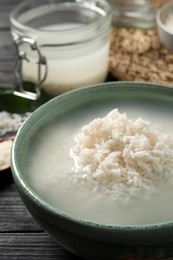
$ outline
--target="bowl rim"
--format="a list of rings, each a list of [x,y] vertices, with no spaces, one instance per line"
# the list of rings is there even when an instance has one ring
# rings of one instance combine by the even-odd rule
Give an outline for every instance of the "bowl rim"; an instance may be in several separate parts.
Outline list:
[[[143,231],[141,232],[148,231],[157,231],[164,228],[173,228],[173,221],[168,221],[157,223],[152,224],[132,225],[103,224],[97,223],[93,221],[90,221],[73,216],[53,206],[40,197],[26,182],[25,184],[25,179],[22,175],[20,169],[18,169],[16,161],[16,146],[21,134],[24,130],[28,123],[32,118],[37,117],[42,110],[43,110],[56,100],[61,99],[74,93],[82,92],[91,88],[100,88],[113,85],[117,85],[114,87],[121,87],[121,85],[125,85],[127,87],[146,87],[151,88],[151,87],[163,90],[167,89],[167,90],[171,91],[173,96],[173,87],[168,85],[150,82],[117,81],[113,82],[107,82],[90,86],[87,86],[82,88],[69,91],[54,98],[42,105],[33,112],[27,119],[20,128],[17,133],[12,147],[11,160],[11,164],[12,174],[16,185],[20,192],[25,196],[29,196],[32,202],[37,205],[41,209],[45,211],[55,217],[59,217],[65,220],[67,220],[71,223],[76,223],[81,226],[97,229],[109,231],[122,231],[126,232]]]
[[[169,35],[173,35],[173,31],[170,30],[164,23],[161,18],[161,16],[162,12],[168,9],[168,11],[170,6],[172,6],[173,8],[173,0],[170,1],[164,4],[160,7],[156,13],[156,20],[158,27],[159,27],[164,31],[168,33]]]

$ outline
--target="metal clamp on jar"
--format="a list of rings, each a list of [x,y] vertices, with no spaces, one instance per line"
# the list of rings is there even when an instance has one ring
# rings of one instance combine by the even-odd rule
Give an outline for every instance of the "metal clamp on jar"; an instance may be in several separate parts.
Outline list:
[[[10,16],[12,36],[17,49],[18,57],[18,62],[15,71],[18,84],[13,94],[36,100],[40,95],[42,87],[48,94],[54,96],[62,92],[87,85],[103,82],[107,76],[108,70],[109,48],[109,34],[111,22],[111,10],[109,4],[104,0],[36,0],[31,0],[19,4],[12,12]],[[23,82],[28,81],[35,84],[35,91],[26,91]]]

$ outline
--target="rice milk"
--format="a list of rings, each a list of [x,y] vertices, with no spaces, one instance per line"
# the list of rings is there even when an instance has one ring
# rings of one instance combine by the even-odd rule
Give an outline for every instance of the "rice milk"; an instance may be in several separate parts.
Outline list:
[[[82,219],[104,224],[129,225],[136,225],[157,223],[166,221],[173,220],[173,208],[172,199],[173,193],[172,189],[173,183],[166,184],[157,189],[157,188],[148,194],[142,194],[141,189],[137,190],[134,196],[129,197],[127,192],[127,196],[117,201],[111,196],[102,190],[102,188],[92,187],[84,179],[79,181],[74,180],[73,173],[74,163],[69,152],[74,143],[74,137],[80,130],[82,126],[87,124],[95,118],[104,116],[112,109],[117,107],[121,113],[126,113],[128,117],[135,120],[140,117],[145,120],[149,121],[153,127],[169,135],[173,138],[173,124],[170,119],[172,112],[167,109],[168,114],[165,113],[164,106],[160,106],[159,110],[153,109],[152,104],[143,105],[129,104],[129,105],[109,103],[101,106],[98,105],[84,110],[79,110],[71,111],[69,115],[64,118],[58,118],[57,123],[53,123],[40,131],[33,142],[28,163],[28,172],[30,180],[30,184],[34,191],[40,195],[44,200],[61,210],[71,215]]]

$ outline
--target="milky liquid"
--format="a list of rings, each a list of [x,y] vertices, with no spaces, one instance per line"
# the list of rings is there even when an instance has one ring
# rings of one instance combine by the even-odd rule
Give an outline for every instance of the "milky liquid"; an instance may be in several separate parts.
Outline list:
[[[109,44],[109,40],[97,40],[93,39],[90,43],[82,44],[75,47],[74,46],[65,48],[59,47],[44,47],[40,49],[43,56],[45,56],[47,60],[48,68],[48,72],[47,77],[42,86],[48,93],[52,95],[56,95],[62,92],[83,86],[90,85],[102,82],[105,80],[108,72]],[[29,62],[23,60],[23,72],[24,80],[31,82],[37,82],[38,76],[38,64],[37,66],[38,57],[35,51],[31,52],[30,49],[26,47],[25,51],[26,51]],[[75,24],[67,24],[46,26],[41,28],[41,30],[45,31],[47,30],[57,32],[57,39],[59,43],[60,37],[58,33],[63,31],[67,33],[69,29],[76,29],[81,27],[81,24]],[[42,78],[45,72],[45,67],[41,66],[42,70],[41,76]],[[70,40],[76,42],[76,36]],[[48,37],[47,42],[51,41]]]
[[[61,24],[53,24],[42,27],[39,28],[39,29],[47,31],[59,31],[73,29],[79,28],[84,25],[81,23],[63,23]]]
[[[86,124],[95,118],[105,116],[111,110],[115,108],[115,104],[107,104],[104,108],[98,106],[85,111],[78,111],[71,112],[69,116],[62,120],[60,119],[57,124],[51,125],[42,130],[33,142],[33,145],[29,154],[28,172],[29,172],[31,186],[41,197],[54,206],[69,214],[83,219],[106,224],[133,225],[148,224],[157,223],[165,221],[173,220],[173,209],[172,198],[173,194],[172,183],[170,183],[155,192],[146,199],[138,198],[141,191],[127,204],[122,203],[118,203],[108,195],[98,190],[93,189],[84,182],[73,182],[73,162],[69,154],[69,150],[74,144],[73,138],[82,126]],[[173,123],[171,119],[171,113],[165,116],[165,111],[159,110],[154,110],[149,105],[137,107],[133,105],[128,106],[119,104],[118,106],[120,113],[127,112],[128,118],[136,119],[140,117],[151,122],[152,126],[157,129],[168,134],[173,138]]]

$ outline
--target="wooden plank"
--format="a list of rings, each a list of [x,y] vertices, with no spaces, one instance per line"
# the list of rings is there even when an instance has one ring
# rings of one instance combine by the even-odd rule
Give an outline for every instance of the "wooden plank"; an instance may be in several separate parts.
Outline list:
[[[0,31],[0,71],[2,71],[3,67],[7,67],[6,63],[8,63],[14,61],[17,57],[17,55],[15,47],[12,40],[12,37],[9,31]]]
[[[25,1],[23,0],[0,0],[1,5],[0,9],[3,13],[5,10],[10,12],[11,9],[15,7],[13,6],[15,6],[19,3]]]
[[[9,15],[13,8],[19,3],[24,2],[21,0],[0,0],[0,30],[5,30],[9,28],[10,24],[9,19]]]
[[[13,44],[12,39],[11,32],[9,31],[1,31],[0,29],[0,50],[1,48],[0,56],[0,58],[3,52],[3,50],[9,49],[7,50],[11,51],[9,50],[14,51],[14,50],[15,49],[11,48]]]
[[[12,232],[41,231],[41,228],[37,225],[32,217],[26,208],[21,200],[14,184],[10,184],[0,192],[0,232]]]
[[[0,28],[1,30],[5,30],[9,28],[10,26],[9,17],[9,13],[7,12],[1,12],[4,10],[0,10]]]
[[[1,87],[7,89],[11,87],[12,88],[13,88],[15,80],[14,81],[14,77],[12,71],[10,71],[6,73],[4,72],[0,72],[0,89]]]
[[[81,260],[83,259],[69,252],[63,248],[52,239],[49,235],[45,233],[41,234],[37,233],[17,233],[13,234],[9,233],[5,233],[7,234],[0,235],[0,259],[3,260]],[[173,256],[167,257],[153,257],[149,258],[137,257],[132,258],[127,256],[122,259],[127,260],[138,260],[142,259],[149,260],[173,260]]]
[[[4,234],[0,234],[0,259],[3,260],[58,260],[78,260],[82,259],[70,253],[57,244],[49,235],[45,233],[41,234],[37,233],[27,233],[29,234],[21,233],[16,233],[14,234],[8,233]]]
[[[13,73],[15,63],[14,59],[13,61],[7,61],[3,63],[3,66],[1,62],[0,63],[0,72],[9,73],[7,72],[12,73]]]
[[[17,57],[15,48],[9,31],[0,31],[0,87],[4,87],[14,85],[15,80],[14,73],[14,69]]]

